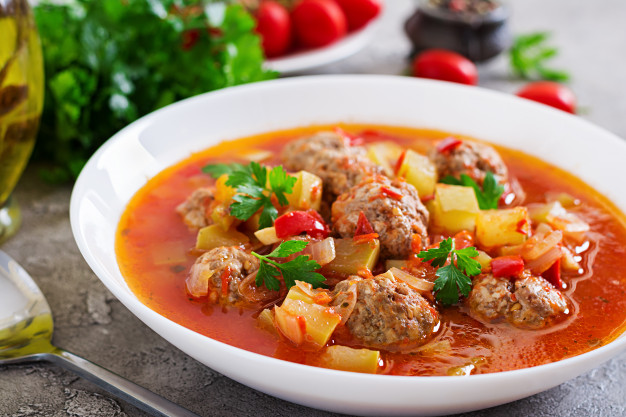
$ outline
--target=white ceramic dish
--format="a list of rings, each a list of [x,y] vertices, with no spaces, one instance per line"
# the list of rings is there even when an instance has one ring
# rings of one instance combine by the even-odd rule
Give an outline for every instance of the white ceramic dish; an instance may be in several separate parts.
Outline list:
[[[338,41],[325,47],[298,51],[287,55],[266,60],[265,67],[279,72],[283,75],[289,75],[323,66],[346,58],[356,53],[369,43],[378,28],[382,14],[381,13],[364,27],[347,35]]]
[[[306,125],[340,122],[360,122],[431,128],[470,135],[533,154],[576,174],[613,200],[622,210],[626,211],[626,194],[620,181],[626,174],[626,144],[617,137],[574,116],[531,102],[491,91],[428,80],[381,76],[330,76],[287,79],[232,88],[196,97],[164,108],[137,121],[114,136],[91,158],[76,183],[71,200],[71,225],[80,250],[94,272],[125,306],[164,338],[197,360],[235,380],[271,395],[312,407],[346,413],[370,415],[430,415],[456,413],[489,407],[522,398],[553,387],[606,361],[626,348],[626,334],[607,345],[583,355],[554,363],[516,371],[466,377],[406,377],[356,374],[305,366],[255,354],[218,342],[189,330],[161,316],[140,303],[127,286],[118,268],[114,251],[115,229],[126,203],[145,182],[165,167],[217,142],[263,132]]]

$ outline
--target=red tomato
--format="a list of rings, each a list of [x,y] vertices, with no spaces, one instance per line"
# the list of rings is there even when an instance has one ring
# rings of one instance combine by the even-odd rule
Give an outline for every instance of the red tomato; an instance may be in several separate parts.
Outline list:
[[[307,211],[293,211],[280,216],[276,219],[274,225],[277,237],[282,238],[298,235],[305,232],[310,236],[316,238],[327,238],[330,232],[329,228],[319,214],[313,210]]]
[[[491,261],[492,272],[495,277],[519,277],[522,273],[524,269],[524,262],[520,256],[515,255],[513,256],[504,256],[493,258]]]
[[[346,18],[343,12],[336,2],[332,0],[303,0],[297,3],[292,12],[294,31],[297,39],[303,47],[319,47],[327,45],[340,39],[347,33],[347,25]]]
[[[521,97],[554,107],[561,110],[574,114],[576,113],[576,97],[572,91],[565,86],[555,82],[547,81],[539,81],[530,83],[517,92],[517,96]]]
[[[382,7],[380,0],[336,0],[339,5],[345,14],[349,30],[357,30],[364,26],[375,17],[380,14]]]
[[[416,56],[413,62],[413,72],[414,76],[418,77],[434,79],[472,85],[476,85],[478,81],[478,75],[476,66],[468,59],[457,53],[441,49],[431,49],[423,52]]]
[[[256,15],[257,24],[256,31],[262,38],[262,46],[267,57],[273,57],[282,55],[289,49],[291,42],[291,18],[286,8],[280,4],[274,1],[269,0],[261,2]]]

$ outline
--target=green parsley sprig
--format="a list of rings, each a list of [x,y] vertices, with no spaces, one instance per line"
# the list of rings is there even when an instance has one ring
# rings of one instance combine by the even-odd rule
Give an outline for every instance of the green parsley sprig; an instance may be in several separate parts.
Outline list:
[[[295,285],[295,280],[297,280],[309,283],[315,288],[323,286],[324,276],[316,272],[321,267],[318,263],[305,255],[301,255],[290,261],[283,263],[279,263],[269,258],[284,258],[301,251],[307,246],[308,242],[292,240],[283,242],[275,249],[267,255],[261,255],[253,251],[252,254],[260,260],[260,263],[255,282],[258,287],[265,285],[268,289],[276,291],[280,290],[280,283],[278,277],[282,276],[285,284],[288,289]]]
[[[431,265],[438,268],[436,274],[437,278],[434,283],[435,297],[445,305],[450,305],[458,303],[459,299],[459,290],[464,296],[468,296],[472,286],[471,276],[478,275],[481,271],[481,264],[473,258],[479,255],[476,247],[469,247],[462,249],[455,249],[455,244],[453,238],[447,238],[440,243],[438,248],[433,248],[426,251],[422,251],[417,255],[424,262],[431,261]]]
[[[214,178],[218,178],[225,174],[229,176],[225,184],[236,189],[237,193],[233,198],[234,202],[230,207],[230,214],[238,219],[246,221],[258,211],[262,209],[259,221],[259,228],[271,227],[279,213],[273,204],[271,198],[273,194],[280,205],[285,206],[289,204],[285,195],[292,192],[297,179],[287,174],[281,165],[270,169],[255,162],[250,162],[249,166],[236,163],[226,164],[208,164],[202,170]]]
[[[493,209],[497,209],[499,200],[504,191],[504,186],[498,183],[493,173],[488,171],[483,182],[482,188],[470,177],[465,174],[461,174],[460,179],[454,177],[449,175],[440,180],[440,182],[445,184],[465,186],[473,188],[478,202],[479,208],[483,210]]]
[[[557,48],[546,46],[545,44],[550,35],[548,32],[537,32],[528,34],[517,36],[509,52],[510,61],[514,74],[523,79],[541,79],[561,82],[568,81],[570,77],[566,71],[551,69],[546,67],[546,62],[558,54]]]

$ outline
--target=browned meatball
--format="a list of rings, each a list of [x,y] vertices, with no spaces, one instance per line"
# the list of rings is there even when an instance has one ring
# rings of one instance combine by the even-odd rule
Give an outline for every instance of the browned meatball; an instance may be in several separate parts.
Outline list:
[[[465,174],[469,176],[480,184],[482,184],[487,171],[491,171],[499,183],[504,184],[508,182],[508,170],[506,166],[498,153],[495,149],[488,145],[476,142],[464,141],[461,144],[449,150],[440,151],[436,148],[432,149],[429,156],[436,166],[440,179],[449,175],[459,179],[461,174]]]
[[[368,178],[345,193],[341,194],[332,206],[332,226],[334,231],[343,237],[349,237],[354,236],[360,212],[363,212],[379,237],[381,245],[381,256],[385,258],[402,259],[407,258],[411,251],[411,245],[414,233],[419,235],[424,243],[428,237],[427,229],[429,214],[427,210],[420,200],[418,193],[414,186],[399,179],[392,180],[383,176],[377,176]]]
[[[525,272],[521,279],[516,280],[514,284],[508,278],[497,278],[490,274],[484,274],[474,279],[474,284],[467,301],[470,309],[470,315],[478,320],[485,322],[493,322],[505,320],[514,326],[522,328],[539,329],[547,326],[560,316],[568,313],[568,305],[565,297],[544,278],[535,276]]]
[[[319,176],[323,182],[324,193],[326,201],[331,201],[338,195],[344,192],[361,181],[366,176],[378,174],[382,174],[383,170],[365,156],[365,149],[357,146],[349,146],[341,135],[331,132],[321,132],[312,136],[299,139],[286,145],[282,152],[282,159],[286,168],[293,171],[305,170]]]
[[[211,206],[215,203],[213,188],[199,188],[194,191],[190,197],[176,208],[176,212],[180,214],[183,218],[184,223],[191,228],[201,228],[212,224],[213,222],[210,216]]]
[[[220,302],[228,304],[234,304],[244,300],[239,291],[239,284],[244,278],[259,269],[259,260],[239,247],[220,247],[210,250],[199,257],[191,268],[186,281],[188,292],[195,297],[203,297],[208,295],[211,302]],[[222,289],[222,282],[228,282],[227,290]]]
[[[331,304],[336,306],[344,303],[344,294],[349,294],[349,286],[355,283],[357,292],[356,304],[346,323],[346,327],[354,338],[363,346],[391,350],[404,350],[414,348],[426,343],[436,330],[439,322],[439,316],[436,309],[429,304],[419,293],[403,283],[383,274],[370,278],[363,279],[355,277],[350,278],[337,284],[334,290],[335,298]]]

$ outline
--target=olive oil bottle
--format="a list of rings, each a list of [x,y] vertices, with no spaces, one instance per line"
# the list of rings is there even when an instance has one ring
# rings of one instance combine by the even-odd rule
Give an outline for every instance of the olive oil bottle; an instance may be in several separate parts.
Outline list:
[[[42,110],[44,85],[42,54],[38,34],[27,0],[0,0],[0,243],[15,232],[20,222],[19,210],[11,198],[11,194],[32,152]]]

